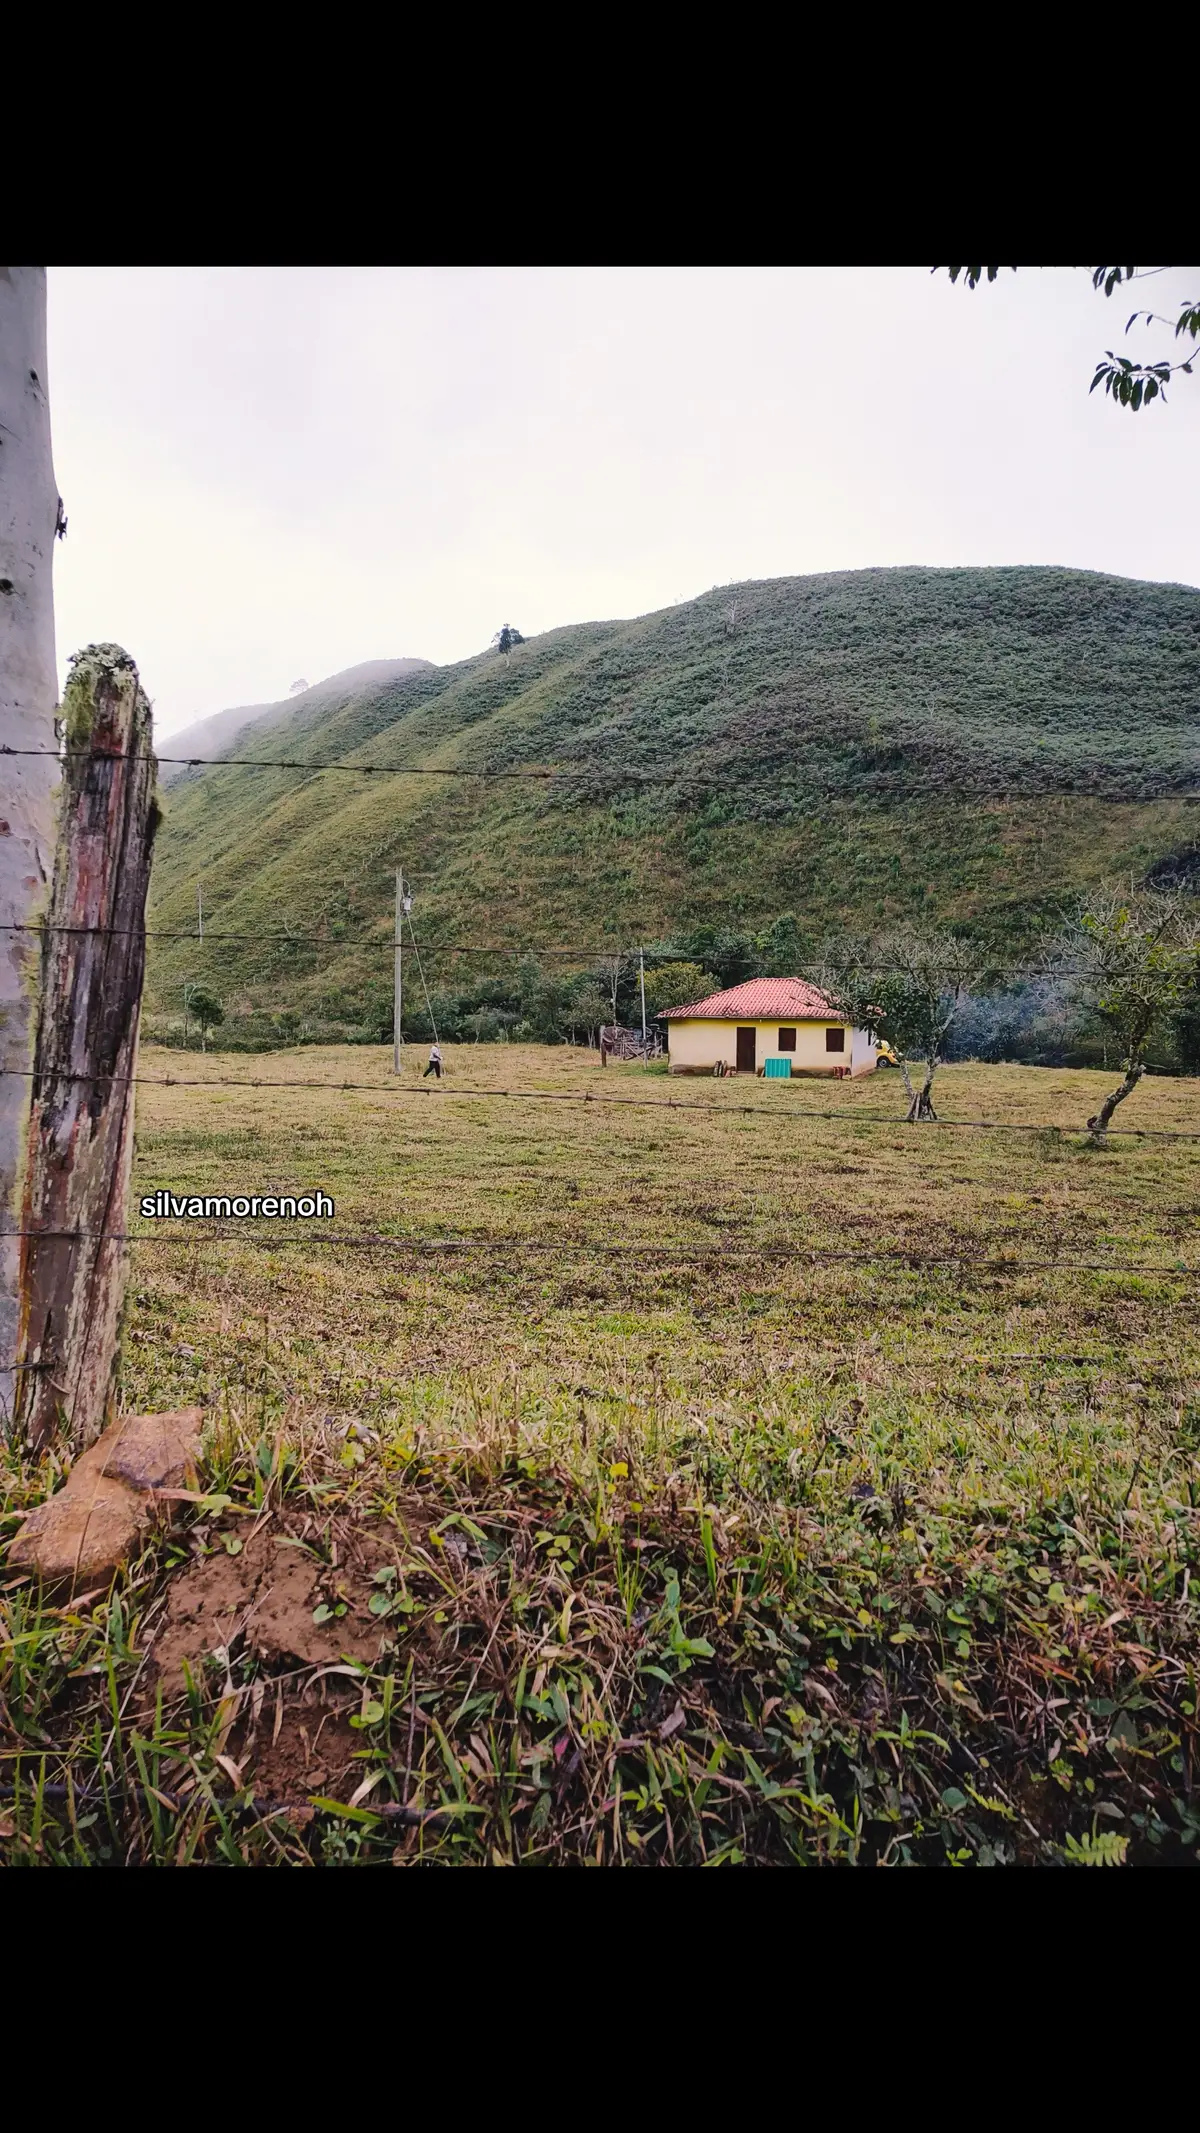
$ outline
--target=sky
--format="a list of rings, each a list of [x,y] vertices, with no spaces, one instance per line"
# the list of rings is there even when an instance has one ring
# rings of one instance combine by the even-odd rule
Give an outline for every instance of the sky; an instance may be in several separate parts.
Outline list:
[[[88,641],[118,641],[137,659],[161,737],[227,706],[267,702],[362,660],[417,655],[443,664],[480,652],[505,621],[529,635],[576,621],[637,615],[745,579],[890,565],[1056,564],[1200,585],[1200,370],[1136,417],[1087,390],[1104,349],[1179,356],[1167,329],[1123,331],[1130,311],[1200,296],[1200,271],[1171,269],[1106,300],[1083,269],[1022,270],[974,290],[916,269],[50,268],[49,361],[55,468],[70,527],[54,561],[59,663]]]

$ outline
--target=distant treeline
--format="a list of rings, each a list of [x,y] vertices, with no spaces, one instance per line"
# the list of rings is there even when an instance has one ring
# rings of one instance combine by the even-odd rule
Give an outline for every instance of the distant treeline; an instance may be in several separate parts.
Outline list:
[[[503,1042],[594,1045],[604,1024],[641,1028],[641,993],[638,956],[615,951],[584,968],[566,972],[527,956],[455,984],[431,983],[427,997],[414,957],[406,959],[403,1036],[415,1045],[431,1042],[435,1032],[444,1042]],[[947,1057],[1060,1066],[1108,1064],[1104,1032],[1069,977],[1005,976],[961,1002],[947,1046]],[[756,933],[702,925],[645,949],[646,1017],[755,977],[790,976],[818,969],[825,944],[808,937],[793,914],[784,914]],[[305,1014],[286,1007],[241,1015],[229,1010],[215,1040],[223,1050],[260,1051],[307,1043],[385,1044],[393,1039],[393,998],[388,982],[373,978],[360,988],[333,986]],[[1151,1056],[1158,1067],[1200,1074],[1200,982]],[[195,1024],[186,1034],[181,1016],[147,1016],[146,1035],[169,1044],[200,1043]]]

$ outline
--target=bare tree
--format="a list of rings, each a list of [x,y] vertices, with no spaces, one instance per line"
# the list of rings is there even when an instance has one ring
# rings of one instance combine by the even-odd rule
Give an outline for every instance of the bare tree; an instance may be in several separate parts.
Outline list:
[[[946,1040],[962,1003],[983,978],[987,960],[976,945],[950,934],[903,926],[873,941],[845,941],[827,952],[820,987],[832,1005],[855,1027],[865,1029],[891,1046],[900,1066],[909,1100],[908,1122],[936,1121],[931,1092],[937,1068],[945,1054]],[[919,1062],[923,1073],[916,1087],[911,1069]]]
[[[0,747],[20,752],[5,763],[0,855],[0,1041],[0,1231],[0,1363],[0,1427],[14,1411],[12,1362],[17,1334],[19,1261],[16,1217],[19,1180],[23,1180],[37,1009],[38,940],[27,928],[41,918],[49,891],[55,840],[54,792],[60,775],[55,730],[57,691],[52,585],[54,537],[66,530],[52,464],[47,376],[45,268],[0,266]]]
[[[1087,900],[1056,946],[1063,965],[1070,972],[1079,1000],[1117,1041],[1124,1077],[1086,1124],[1094,1141],[1102,1141],[1116,1108],[1133,1092],[1144,1073],[1149,1045],[1183,1003],[1192,983],[1196,960],[1197,926],[1178,895],[1102,890]]]
[[[630,965],[630,958],[620,952],[603,956],[596,965],[596,974],[611,1003],[611,1019],[614,1026],[618,1020],[617,1004],[620,984]]]

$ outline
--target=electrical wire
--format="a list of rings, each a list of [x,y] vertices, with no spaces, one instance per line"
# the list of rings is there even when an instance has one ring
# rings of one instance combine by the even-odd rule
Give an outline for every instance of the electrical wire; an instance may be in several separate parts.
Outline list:
[[[190,768],[299,771],[312,776],[321,773],[471,779],[482,781],[580,782],[614,776],[621,783],[647,783],[665,787],[689,775],[687,767],[673,778],[655,770],[644,770],[624,763],[620,767],[597,764],[502,770],[475,769],[456,766],[364,765],[341,763],[312,763],[294,759],[176,757],[149,752],[25,749],[0,746],[0,755],[46,758],[60,763],[75,760],[110,762],[141,761]],[[955,799],[970,798],[1001,805],[1034,799],[1072,800],[1089,799],[1112,804],[1154,804],[1171,800],[1190,805],[1200,803],[1200,792],[1108,793],[1091,790],[1042,792],[1019,790],[1011,794],[955,784]],[[808,797],[853,799],[859,796],[815,788]],[[712,776],[699,765],[690,774],[702,778]],[[906,792],[906,787],[883,788],[891,796]],[[913,796],[919,796],[923,788],[912,788]]]
[[[178,929],[66,926],[31,922],[0,922],[0,931],[84,937],[109,936],[193,942],[204,946],[212,942],[283,946],[319,946],[333,951],[362,944],[393,952],[395,937],[379,931],[348,935],[250,932]],[[638,951],[613,941],[587,945],[545,947],[527,943],[511,945],[427,941],[418,945],[413,934],[413,946],[429,956],[440,954],[573,959],[582,961],[618,956],[631,963]],[[985,968],[991,976],[1064,978],[1092,976],[1090,971],[1071,965],[988,963]],[[654,965],[690,962],[709,951],[702,949],[650,949]],[[908,967],[895,962],[860,966],[860,975],[874,978]],[[802,965],[788,974],[813,983],[828,975],[815,965]],[[947,977],[974,975],[947,967]],[[752,978],[743,982],[774,982]]]

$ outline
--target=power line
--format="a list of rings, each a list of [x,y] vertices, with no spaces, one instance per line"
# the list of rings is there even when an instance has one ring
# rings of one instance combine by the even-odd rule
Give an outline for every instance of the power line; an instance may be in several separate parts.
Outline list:
[[[732,1259],[764,1259],[813,1263],[873,1263],[896,1260],[915,1267],[952,1265],[983,1272],[1031,1271],[1142,1274],[1186,1278],[1200,1277],[1200,1266],[1138,1262],[1043,1259],[981,1258],[968,1253],[925,1253],[918,1249],[893,1246],[864,1251],[812,1246],[755,1245],[695,1248],[596,1242],[569,1237],[543,1239],[519,1237],[457,1238],[396,1237],[378,1232],[274,1237],[257,1232],[199,1231],[166,1235],[153,1232],[58,1230],[9,1230],[0,1235],[40,1241],[93,1241],[182,1246],[205,1244],[247,1244],[267,1249],[380,1249],[451,1256],[470,1251],[502,1251],[652,1258],[656,1262],[723,1264]]]
[[[612,777],[623,783],[648,783],[666,787],[690,776],[704,781],[715,774],[701,766],[685,766],[674,774],[627,765],[587,764],[546,768],[495,770],[448,766],[364,765],[341,763],[312,763],[297,759],[175,757],[144,752],[24,749],[1,746],[0,755],[49,758],[59,763],[74,760],[106,762],[140,761],[192,768],[299,771],[309,775],[325,773],[372,776],[453,777],[486,781],[578,782]],[[1035,799],[1067,800],[1088,799],[1114,804],[1154,804],[1163,800],[1192,805],[1200,803],[1200,792],[1181,791],[1113,793],[1090,789],[1042,791],[1021,788],[1011,793],[954,784],[954,797],[1004,804]],[[928,796],[928,788],[896,786],[871,788],[866,797]],[[825,788],[805,789],[809,798],[856,800],[864,796]]]
[[[396,765],[361,765],[334,763],[307,763],[300,760],[173,757],[154,753],[113,751],[18,749],[0,746],[2,755],[50,758],[59,763],[75,760],[102,762],[132,761],[183,766],[190,768],[209,767],[260,770],[295,770],[310,774],[329,773],[352,775],[392,775],[422,777],[461,777],[491,780],[547,780],[588,774],[559,769],[475,770],[458,767],[443,768]]]
[[[279,946],[319,946],[330,950],[361,945],[392,951],[395,933],[321,934],[199,931],[194,927],[182,930],[143,928],[65,926],[30,922],[0,922],[0,931],[87,937],[130,937],[209,944],[213,942]],[[636,951],[615,941],[589,945],[545,947],[526,943],[517,945],[417,941],[412,942],[418,954],[491,955],[502,957],[587,959],[619,956],[632,964]],[[1088,978],[1095,973],[1078,966],[985,963],[985,975],[1001,977]],[[650,948],[655,965],[692,962],[709,952],[709,948],[668,949]],[[908,969],[900,962],[858,966],[858,976],[874,977]],[[788,975],[813,981],[829,974],[816,965],[801,965]],[[947,977],[975,975],[947,966]],[[742,982],[773,982],[754,978]]]
[[[90,1083],[110,1083],[196,1089],[223,1088],[251,1090],[291,1088],[335,1093],[356,1092],[394,1098],[527,1101],[637,1108],[663,1108],[678,1112],[714,1112],[729,1116],[752,1115],[775,1118],[814,1118],[854,1125],[866,1122],[896,1129],[909,1123],[905,1116],[802,1107],[789,1103],[786,1112],[763,1104],[684,1102],[671,1098],[657,1099],[521,1089],[450,1089],[440,1085],[435,1090],[351,1081],[313,1081],[290,1078],[236,1077],[119,1076],[3,1068],[0,1074],[21,1078]],[[1015,1122],[937,1118],[920,1121],[919,1132],[927,1126],[963,1130],[1069,1134],[1085,1130],[1052,1122]],[[1200,1131],[1108,1126],[1107,1134],[1139,1139],[1200,1140]]]

